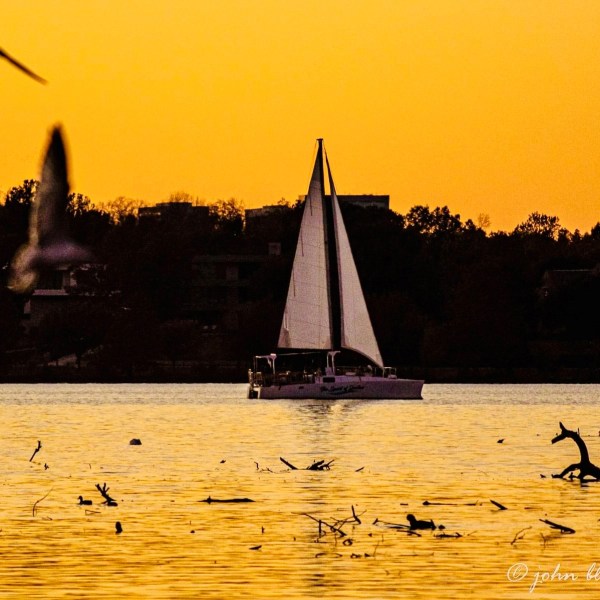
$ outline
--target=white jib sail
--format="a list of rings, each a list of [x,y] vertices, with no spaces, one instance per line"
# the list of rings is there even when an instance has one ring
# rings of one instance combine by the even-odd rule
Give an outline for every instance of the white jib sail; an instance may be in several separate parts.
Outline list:
[[[284,314],[279,336],[278,347],[283,348],[331,349],[331,334],[330,311],[327,287],[326,252],[323,208],[322,170],[322,161],[320,151],[316,159],[303,214]]]
[[[336,238],[340,288],[341,320],[341,343],[342,347],[356,351],[373,361],[379,367],[383,368],[383,362],[372,326],[350,245],[328,163],[329,178],[333,208],[334,222]]]

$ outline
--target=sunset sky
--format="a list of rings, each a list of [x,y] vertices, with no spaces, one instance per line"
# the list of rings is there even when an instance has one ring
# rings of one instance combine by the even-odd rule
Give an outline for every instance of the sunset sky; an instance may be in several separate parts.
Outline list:
[[[248,208],[294,199],[307,191],[316,137],[324,137],[339,194],[388,193],[392,209],[404,213],[414,204],[447,205],[464,220],[488,213],[492,230],[511,230],[534,210],[558,216],[563,226],[585,232],[600,220],[600,2],[594,0],[273,0],[0,0],[0,46],[50,82],[44,87],[0,60],[0,192],[38,175],[40,159],[50,125],[63,123],[70,151],[72,187],[100,204],[122,196],[150,203],[165,201],[172,192],[183,191],[208,202],[234,197]]]

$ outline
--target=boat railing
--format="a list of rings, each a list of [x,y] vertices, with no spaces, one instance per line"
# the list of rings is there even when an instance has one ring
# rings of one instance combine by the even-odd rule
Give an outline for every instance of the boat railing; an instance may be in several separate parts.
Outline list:
[[[274,373],[270,372],[250,371],[249,375],[250,383],[255,386],[260,387],[266,387],[302,383],[314,383],[318,373],[306,371],[295,371],[287,370],[285,371],[278,371]]]
[[[373,369],[369,366],[336,366],[335,375],[341,375],[362,377],[366,377],[374,375]]]

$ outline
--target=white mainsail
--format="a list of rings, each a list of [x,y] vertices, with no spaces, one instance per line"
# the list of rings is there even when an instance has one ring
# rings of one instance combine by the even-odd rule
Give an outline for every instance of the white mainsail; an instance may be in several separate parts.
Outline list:
[[[323,200],[323,192],[322,153],[319,147],[306,201],[292,271],[283,320],[279,336],[278,347],[283,348],[330,349],[332,344],[329,300],[328,293],[327,263],[325,239],[325,224]]]
[[[325,200],[325,192],[323,188],[323,156],[322,145],[320,144],[306,200],[278,344],[279,348],[314,349],[332,350],[333,338],[331,296],[339,291],[329,289],[327,235]],[[339,205],[328,161],[327,167],[330,184],[337,264],[330,267],[337,269],[339,282],[340,330],[342,347],[359,352],[379,366],[384,366],[371,323]]]

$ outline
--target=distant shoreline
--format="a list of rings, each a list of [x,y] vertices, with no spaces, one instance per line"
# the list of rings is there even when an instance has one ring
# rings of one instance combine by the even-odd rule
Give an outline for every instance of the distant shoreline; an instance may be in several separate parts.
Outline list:
[[[0,384],[25,383],[193,383],[246,383],[248,364],[232,361],[229,363],[188,369],[175,366],[171,368],[147,369],[128,374],[111,371],[102,372],[96,368],[67,366],[43,366],[32,368],[7,368],[0,370]],[[451,367],[399,368],[399,377],[415,379],[424,379],[426,384],[442,383],[463,384],[485,383],[490,384],[600,384],[600,367],[561,367],[551,368],[517,367],[496,368],[490,367],[471,367],[467,368]]]

